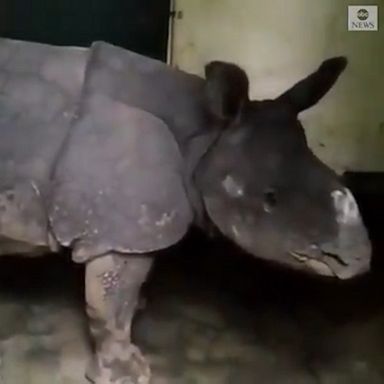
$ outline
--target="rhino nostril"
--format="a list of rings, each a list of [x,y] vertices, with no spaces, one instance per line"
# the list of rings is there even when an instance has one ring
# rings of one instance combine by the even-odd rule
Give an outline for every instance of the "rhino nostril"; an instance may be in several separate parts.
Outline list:
[[[338,253],[330,251],[321,250],[323,258],[331,259],[332,260],[338,263],[339,265],[344,266],[348,266],[348,264]]]

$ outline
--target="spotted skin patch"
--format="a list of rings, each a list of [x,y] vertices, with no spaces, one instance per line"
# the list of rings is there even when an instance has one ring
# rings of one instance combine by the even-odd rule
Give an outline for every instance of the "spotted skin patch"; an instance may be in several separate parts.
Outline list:
[[[117,271],[111,270],[113,271],[108,271],[104,273],[99,276],[101,278],[103,287],[104,287],[104,297],[113,295],[116,291],[118,288],[120,277],[120,273]]]
[[[224,189],[228,195],[234,198],[239,198],[243,196],[244,196],[244,190],[243,188],[238,181],[235,180],[233,176],[229,175],[228,174],[222,182],[222,185]]]
[[[342,190],[337,190],[333,191],[331,195],[333,200],[336,211],[337,217],[337,221],[340,225],[345,224],[352,224],[350,225],[356,224],[360,222],[360,218],[359,209],[357,204],[351,192],[346,188]]]

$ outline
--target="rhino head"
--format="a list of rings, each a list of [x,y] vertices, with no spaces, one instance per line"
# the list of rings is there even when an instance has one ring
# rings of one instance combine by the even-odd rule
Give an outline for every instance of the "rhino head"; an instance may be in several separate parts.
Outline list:
[[[277,262],[293,268],[318,274],[346,279],[361,274],[369,269],[371,250],[370,242],[355,199],[336,174],[316,157],[308,146],[303,128],[298,118],[300,112],[314,105],[328,92],[348,63],[342,56],[324,61],[316,71],[274,100],[250,100],[248,96],[249,82],[246,73],[236,65],[217,61],[209,63],[205,69],[206,75],[205,92],[207,109],[210,120],[220,133],[200,162],[195,172],[195,182],[200,191],[205,209],[210,219],[223,234],[252,255]]]

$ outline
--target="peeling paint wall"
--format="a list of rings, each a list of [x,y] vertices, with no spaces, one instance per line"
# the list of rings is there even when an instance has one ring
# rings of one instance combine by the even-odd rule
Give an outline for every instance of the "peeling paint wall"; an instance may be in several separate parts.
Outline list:
[[[324,59],[336,55],[346,55],[349,59],[349,66],[336,85],[320,103],[300,116],[305,127],[310,145],[319,157],[338,171],[350,170],[359,171],[384,171],[384,0],[373,1],[355,0],[217,0],[175,0],[176,14],[174,29],[172,62],[186,71],[201,74],[205,62],[214,59],[230,60],[240,64],[249,74],[252,86],[251,93],[254,98],[270,98],[276,96],[318,67]],[[350,32],[347,27],[348,5],[379,5],[379,32]]]

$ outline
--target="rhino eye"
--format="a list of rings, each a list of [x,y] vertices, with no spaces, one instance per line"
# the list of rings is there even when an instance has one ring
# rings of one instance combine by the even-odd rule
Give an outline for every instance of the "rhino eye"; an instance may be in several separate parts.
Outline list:
[[[273,189],[269,189],[264,192],[264,194],[263,207],[265,212],[270,213],[271,213],[274,208],[277,204],[277,202],[276,191]]]

